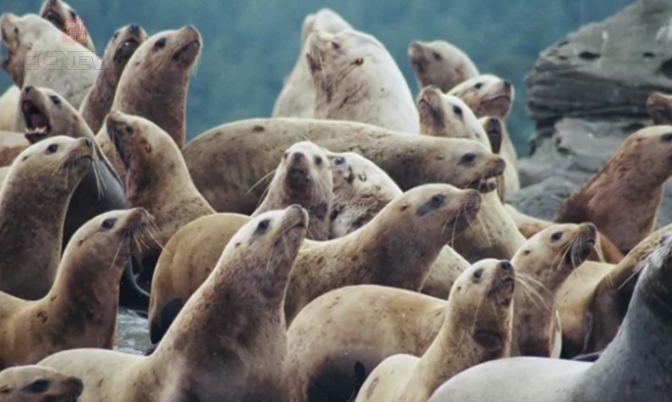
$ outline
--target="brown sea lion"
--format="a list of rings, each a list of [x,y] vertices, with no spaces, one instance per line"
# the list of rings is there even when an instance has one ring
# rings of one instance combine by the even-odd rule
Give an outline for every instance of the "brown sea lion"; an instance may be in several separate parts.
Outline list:
[[[659,92],[653,92],[647,99],[646,108],[647,106],[647,111],[652,120],[654,125],[672,125],[672,96],[665,95]]]
[[[479,70],[466,53],[453,44],[443,40],[429,41],[431,42],[416,41],[411,43],[408,49],[408,57],[415,74],[419,91],[428,86],[433,85],[437,86],[441,91],[445,93],[459,84],[467,80],[475,77],[479,75]]]

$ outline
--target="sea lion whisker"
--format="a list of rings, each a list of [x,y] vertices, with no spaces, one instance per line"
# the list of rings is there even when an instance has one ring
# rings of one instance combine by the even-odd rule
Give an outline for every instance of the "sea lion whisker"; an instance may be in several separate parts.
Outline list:
[[[122,245],[126,242],[122,239],[119,243],[117,250],[115,253],[114,257],[110,266],[108,269],[108,270],[112,270],[115,264],[119,254],[122,246]]]
[[[265,180],[276,172],[277,168],[275,169],[274,169],[265,175],[254,184],[248,190],[245,195],[249,195],[251,191],[253,191],[261,182]]]
[[[530,285],[524,281],[521,277],[516,277],[515,280],[517,282],[521,285],[519,288],[523,294],[524,299],[529,300],[533,303],[535,307],[538,307],[538,303],[536,299],[532,296],[531,290],[529,287]]]

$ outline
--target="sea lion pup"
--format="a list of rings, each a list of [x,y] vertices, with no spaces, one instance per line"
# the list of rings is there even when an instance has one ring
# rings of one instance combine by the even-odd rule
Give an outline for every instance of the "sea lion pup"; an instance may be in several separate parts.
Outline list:
[[[143,239],[141,249],[134,250],[133,254],[142,266],[138,283],[149,290],[154,267],[162,248],[180,227],[198,218],[215,212],[193,184],[181,153],[177,145],[168,134],[156,124],[142,117],[125,114],[118,111],[111,111],[106,118],[106,128],[109,141],[113,143],[122,160],[126,173],[125,182],[126,196],[130,205],[134,207],[144,207],[153,217],[154,229],[149,237]]]
[[[355,122],[281,118],[251,119],[227,124],[211,129],[191,141],[182,151],[191,175],[198,189],[217,211],[223,211],[251,214],[257,206],[263,192],[263,186],[256,185],[271,171],[276,167],[283,151],[296,142],[308,140],[333,152],[356,152],[369,159],[381,168],[404,190],[428,183],[448,183],[460,188],[477,188],[491,180],[494,167],[502,163],[499,157],[493,154],[480,144],[470,140],[437,138],[417,135],[404,135],[374,126]],[[235,167],[237,175],[222,174],[228,166]]]
[[[146,225],[146,211],[138,209],[107,212],[89,221],[76,232],[64,253],[52,288],[44,298],[36,301],[26,301],[0,292],[0,303],[4,306],[0,314],[0,369],[16,365],[34,364],[50,355],[63,350],[88,347],[112,349],[115,339],[118,308],[119,289],[118,284],[123,270],[129,257],[135,233]]]
[[[508,356],[511,337],[511,321],[513,314],[513,300],[515,276],[514,268],[508,260],[500,261],[489,259],[479,262],[461,274],[454,285],[444,312],[445,318],[438,334],[425,353],[418,357],[411,354],[398,354],[387,358],[374,369],[368,377],[357,396],[356,401],[412,401],[425,402],[439,386],[459,372],[481,363]]]
[[[147,39],[147,35],[141,25],[131,24],[117,30],[109,41],[104,54],[100,73],[94,85],[85,97],[79,110],[92,132],[97,133],[100,129],[106,116],[111,109],[117,87],[119,83],[122,73],[131,57],[140,45]]]
[[[431,85],[438,87],[441,91],[445,93],[459,84],[467,80],[480,75],[478,69],[468,55],[456,46],[444,40],[429,41],[431,42],[415,41],[410,44],[408,50],[408,57],[414,72],[419,90]]]
[[[355,231],[370,221],[390,202],[403,193],[388,175],[371,161],[353,152],[329,153],[329,159],[333,175],[334,205],[331,216],[331,238],[339,238]],[[422,287],[422,293],[445,299],[448,295],[453,283],[459,274],[471,265],[450,247],[445,246],[433,264],[430,273]]]
[[[309,141],[302,141],[291,146],[285,151],[261,204],[251,216],[253,217],[270,210],[282,209],[293,204],[300,204],[309,213],[309,222],[307,232],[307,238],[314,240],[329,240],[330,228],[330,218],[333,201],[333,183],[330,165],[326,150]]]
[[[669,401],[672,394],[672,385],[669,380],[669,368],[672,364],[672,324],[669,313],[672,296],[669,286],[663,286],[672,280],[672,236],[663,241],[646,260],[622,325],[613,341],[595,363],[591,363],[554,359],[543,359],[530,357],[498,360],[474,367],[459,374],[440,387],[429,401],[433,402],[474,400],[511,402],[524,400],[544,402],[566,402],[611,401],[615,402],[644,401]],[[493,387],[492,384],[519,384],[514,387]]]
[[[51,368],[33,365],[8,368],[0,372],[0,402],[75,402],[83,390],[83,383],[79,378],[73,377],[69,377]]]
[[[64,33],[47,20],[35,14],[27,14],[21,17],[10,13],[4,13],[0,19],[0,28],[3,42],[7,48],[8,58],[3,59],[2,66],[19,88],[29,85],[50,88],[61,95],[76,108],[78,108],[86,94],[95,82],[101,65],[101,61],[96,54],[75,41],[64,40]],[[15,131],[24,132],[23,119],[17,115]],[[34,68],[38,63],[54,66],[53,68]]]
[[[335,34],[315,29],[307,39],[306,50],[307,63],[315,86],[315,118],[322,119],[355,121],[374,125],[407,134],[419,134],[418,113],[409,87],[399,68],[385,46],[372,36],[352,29],[347,29]]]
[[[514,88],[510,81],[506,81],[492,74],[483,74],[465,81],[450,90],[449,94],[459,97],[468,105],[479,118],[487,116],[506,119],[511,109],[515,94]]]
[[[555,312],[553,304],[556,293],[573,270],[585,261],[591,253],[595,245],[597,232],[593,224],[585,223],[580,225],[574,224],[555,225],[540,232],[528,240],[515,255],[512,260],[521,283],[515,297],[515,310],[512,334],[511,355],[543,356],[549,357],[555,340],[552,331],[555,326]]]
[[[481,117],[479,120],[487,134],[489,138],[501,138],[500,151],[496,152],[506,161],[507,166],[503,175],[505,188],[501,194],[512,194],[520,190],[520,183],[518,167],[517,153],[506,128],[505,122],[500,117]]]
[[[128,114],[142,117],[154,123],[169,135],[180,149],[184,146],[186,138],[186,98],[190,75],[199,57],[202,45],[201,33],[194,27],[190,25],[177,30],[162,31],[152,36],[139,46],[133,54],[122,74],[116,91],[111,109]],[[104,126],[98,131],[97,138],[106,155],[123,176],[123,166],[115,149],[107,134]]]
[[[201,285],[216,266],[222,251],[238,230],[251,219],[246,215],[226,213],[220,213],[205,216],[188,223],[177,231],[166,244],[158,259],[152,280],[148,314],[149,331],[151,341],[154,345],[159,342],[182,307]]]
[[[294,205],[283,210],[266,212],[251,220],[240,229],[225,248],[215,269],[181,311],[165,337],[151,356],[146,357],[93,349],[80,349],[55,354],[39,363],[79,377],[86,384],[80,402],[141,400],[146,401],[163,401],[168,396],[177,400],[195,398],[201,401],[239,401],[288,400],[281,373],[286,355],[286,326],[283,315],[283,302],[293,262],[305,237],[308,215],[300,206]],[[199,367],[204,371],[189,369],[185,371],[185,367]]]
[[[653,92],[647,99],[647,111],[652,120],[654,125],[668,125],[672,124],[672,96],[667,96],[659,92]]]
[[[289,324],[303,307],[322,294],[339,287],[358,284],[376,284],[418,291],[427,277],[431,267],[445,244],[467,227],[481,207],[481,196],[476,190],[461,190],[447,184],[432,184],[417,187],[406,192],[383,208],[378,215],[362,228],[343,237],[324,242],[308,242],[300,251],[291,274],[285,304],[286,319]]]
[[[92,52],[95,52],[95,47],[87,28],[86,23],[70,5],[60,0],[45,0],[42,5],[38,15],[47,20],[60,30],[71,37],[75,41],[85,47]]]
[[[625,254],[649,234],[654,226],[657,212],[662,198],[664,183],[672,173],[672,125],[648,127],[637,131],[626,139],[601,169],[568,198],[559,209],[554,220],[558,223],[591,221]]]
[[[30,146],[21,153],[11,166],[0,191],[0,247],[3,251],[0,255],[0,291],[28,300],[34,300],[44,297],[52,286],[61,257],[61,247],[65,218],[70,200],[75,189],[84,176],[92,169],[92,161],[94,157],[93,142],[90,138],[73,139],[62,135]]]
[[[329,8],[323,8],[313,14],[309,14],[305,17],[302,27],[302,35],[299,56],[292,71],[286,78],[282,89],[275,102],[271,117],[282,117],[313,118],[315,106],[315,89],[305,56],[307,49],[305,45],[308,37],[315,29],[322,30],[334,34],[346,29],[352,29],[351,25],[338,14]]]

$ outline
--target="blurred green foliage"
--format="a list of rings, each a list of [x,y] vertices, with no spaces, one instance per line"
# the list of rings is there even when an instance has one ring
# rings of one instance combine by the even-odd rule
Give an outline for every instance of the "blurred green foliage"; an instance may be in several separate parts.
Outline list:
[[[525,114],[524,76],[532,67],[540,51],[560,40],[568,33],[586,23],[601,20],[630,4],[634,0],[512,0],[508,1],[486,0],[335,0],[327,1],[291,0],[118,0],[107,1],[86,0],[70,0],[70,4],[84,17],[97,49],[101,53],[114,30],[126,24],[139,22],[150,35],[159,31],[193,24],[200,30],[204,39],[203,56],[190,86],[188,102],[188,134],[190,139],[213,126],[239,119],[269,116],[284,79],[291,70],[298,56],[301,25],[305,15],[327,6],[339,13],[357,29],[373,34],[389,49],[407,78],[413,92],[417,92],[415,80],[407,58],[407,46],[414,40],[445,39],[459,46],[469,54],[482,72],[493,73],[513,81],[517,91],[514,109],[509,121],[509,130],[520,153],[527,154],[526,141],[534,127]],[[0,11],[20,14],[39,11],[41,0],[0,0]],[[11,84],[6,74],[0,74],[0,86]]]

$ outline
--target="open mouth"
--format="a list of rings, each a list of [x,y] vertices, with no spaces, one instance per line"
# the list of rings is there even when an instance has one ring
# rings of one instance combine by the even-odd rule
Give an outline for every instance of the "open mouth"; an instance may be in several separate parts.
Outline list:
[[[60,30],[63,31],[65,27],[64,20],[61,16],[60,14],[53,10],[48,10],[41,16],[51,22],[54,25]]]
[[[26,127],[25,132],[26,137],[32,140],[38,140],[47,137],[51,132],[51,127],[49,123],[49,119],[32,101],[26,100],[22,104],[22,110],[24,117]]]
[[[134,39],[128,39],[121,44],[118,48],[116,55],[119,58],[125,59],[130,57],[135,51],[139,47],[139,43]]]
[[[473,181],[469,183],[466,187],[472,189],[477,190],[482,193],[487,193],[493,191],[497,188],[497,181],[496,177],[491,177],[489,178],[484,178]]]

